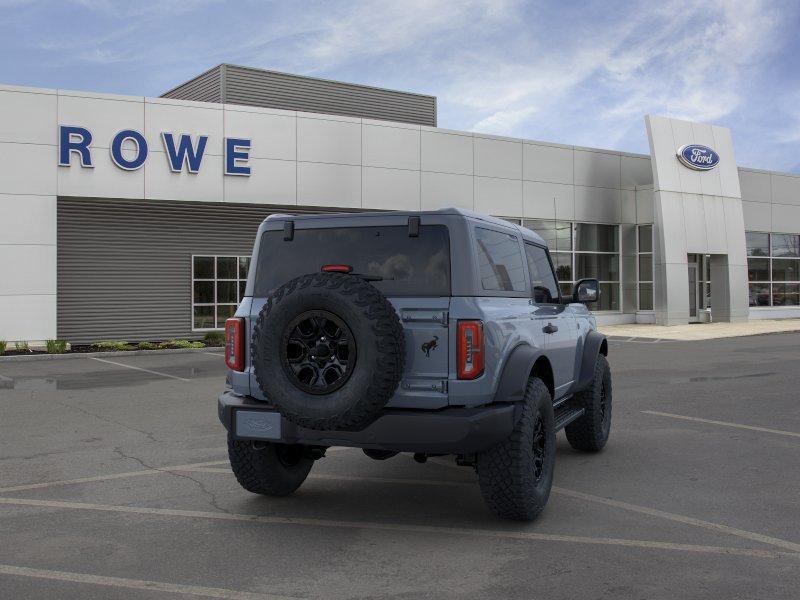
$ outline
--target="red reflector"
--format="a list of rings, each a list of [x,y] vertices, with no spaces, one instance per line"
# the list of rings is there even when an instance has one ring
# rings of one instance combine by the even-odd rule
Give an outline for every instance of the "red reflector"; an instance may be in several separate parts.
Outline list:
[[[469,380],[479,378],[484,373],[484,346],[483,323],[477,320],[459,320],[457,328],[457,374],[459,379]]]
[[[326,272],[331,272],[348,273],[352,272],[353,268],[349,265],[339,264],[329,264],[321,266],[321,271]]]
[[[244,371],[244,342],[245,338],[244,331],[244,318],[230,318],[226,320],[225,329],[225,361],[227,366],[232,370],[241,372]]]

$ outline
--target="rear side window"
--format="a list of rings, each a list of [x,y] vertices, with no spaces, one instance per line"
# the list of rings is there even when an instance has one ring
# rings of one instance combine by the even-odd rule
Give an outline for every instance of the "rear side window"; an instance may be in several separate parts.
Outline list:
[[[354,273],[384,278],[370,282],[386,296],[450,296],[450,254],[448,229],[442,225],[421,225],[418,237],[409,237],[407,226],[353,227],[322,229],[295,229],[293,240],[285,241],[283,231],[267,231],[262,236],[256,273],[255,294],[262,297],[270,294],[273,290],[298,276],[311,273],[319,273],[324,265],[335,264],[350,265]]]
[[[537,304],[548,303],[557,303],[560,297],[557,282],[547,252],[544,248],[536,246],[532,244],[525,243],[525,250],[531,279],[532,289],[532,293],[534,300]]]
[[[524,265],[518,238],[513,235],[479,227],[475,229],[477,246],[479,271],[483,289],[491,291],[501,291],[522,292],[526,291],[526,285],[524,273]]]

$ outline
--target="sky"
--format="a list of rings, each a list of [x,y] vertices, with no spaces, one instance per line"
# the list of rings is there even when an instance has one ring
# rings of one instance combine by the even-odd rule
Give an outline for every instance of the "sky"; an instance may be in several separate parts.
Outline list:
[[[738,165],[800,173],[800,2],[775,0],[611,1],[424,0],[299,2],[187,0],[145,0],[118,2],[110,0],[0,0],[0,83],[138,95],[156,96],[210,67],[223,62],[436,95],[439,127],[649,154],[643,115],[657,114],[731,127]]]

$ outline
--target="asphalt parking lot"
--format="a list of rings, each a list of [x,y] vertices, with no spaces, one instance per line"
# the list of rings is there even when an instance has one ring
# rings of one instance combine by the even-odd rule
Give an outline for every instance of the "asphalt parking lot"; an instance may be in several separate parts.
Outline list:
[[[0,598],[378,598],[796,598],[800,584],[800,334],[777,334],[700,342],[611,341],[610,359],[615,382],[613,431],[608,447],[599,456],[576,453],[559,433],[554,492],[542,517],[531,525],[497,521],[484,507],[472,472],[441,458],[421,465],[404,455],[378,463],[357,450],[337,449],[316,464],[308,481],[294,496],[280,499],[258,497],[241,490],[227,467],[224,431],[216,419],[215,396],[222,386],[225,371],[220,353],[202,353],[0,363]]]

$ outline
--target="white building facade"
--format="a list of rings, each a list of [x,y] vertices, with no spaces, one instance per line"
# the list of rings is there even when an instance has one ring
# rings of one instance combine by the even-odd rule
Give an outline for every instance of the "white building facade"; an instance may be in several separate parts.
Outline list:
[[[456,131],[407,122],[213,102],[0,86],[0,339],[37,341],[57,338],[80,344],[105,339],[147,340],[198,337],[221,326],[240,300],[257,223],[270,213],[357,210],[429,210],[452,205],[510,219],[538,231],[548,240],[564,290],[581,277],[597,277],[602,283],[601,322],[651,322],[674,324],[705,320],[734,321],[756,318],[800,317],[800,179],[798,175],[737,168],[729,129],[657,117],[645,118],[652,154],[644,155]],[[718,161],[710,170],[694,170],[678,160],[678,151],[689,144],[711,149]]]

